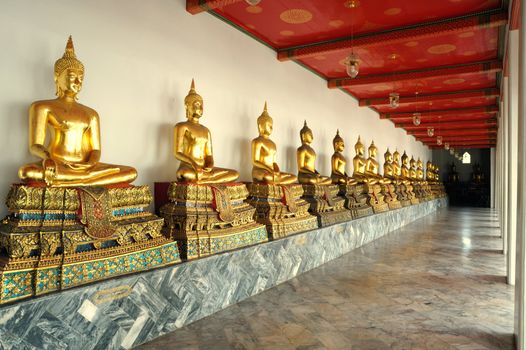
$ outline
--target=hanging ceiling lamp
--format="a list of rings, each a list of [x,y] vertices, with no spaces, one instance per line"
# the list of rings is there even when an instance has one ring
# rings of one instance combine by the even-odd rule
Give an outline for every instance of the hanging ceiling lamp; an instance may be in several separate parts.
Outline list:
[[[442,136],[437,136],[436,143],[437,141],[437,145],[442,145],[443,140]]]
[[[354,80],[359,73],[359,62],[357,57],[352,51],[351,53],[347,58],[345,62],[346,67],[346,71],[349,77],[353,78]]]
[[[391,92],[389,96],[390,107],[393,108],[398,108],[399,106],[399,94],[394,92]]]
[[[432,127],[428,127],[427,130],[427,135],[430,137],[434,136],[434,128]]]
[[[354,24],[351,20],[351,52],[347,57],[344,63],[346,67],[346,71],[349,77],[353,79],[359,74],[359,61],[357,57],[354,53],[353,36],[354,35],[353,28]],[[357,7],[357,5],[355,1],[349,1],[346,5],[347,7],[352,9],[353,8]]]
[[[415,100],[416,110],[413,114],[413,124],[416,126],[420,125],[421,121],[421,115],[418,111],[418,91],[416,91],[415,94]]]
[[[254,6],[258,5],[261,1],[262,0],[245,0],[246,2],[247,3],[252,6]]]
[[[445,150],[449,150],[449,143],[447,142],[445,143],[444,144],[444,148]]]

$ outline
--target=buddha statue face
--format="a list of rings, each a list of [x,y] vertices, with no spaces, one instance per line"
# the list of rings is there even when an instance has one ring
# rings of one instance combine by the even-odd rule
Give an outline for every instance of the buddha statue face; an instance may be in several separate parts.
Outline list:
[[[360,136],[356,144],[355,145],[355,151],[357,156],[362,157],[364,156],[365,149],[363,144],[361,142]]]
[[[390,163],[393,161],[393,157],[391,153],[389,152],[389,148],[384,155],[385,162]]]
[[[398,165],[400,161],[400,153],[397,151],[396,150],[393,154],[393,162],[397,163]]]
[[[403,154],[401,159],[402,163],[404,166],[408,166],[409,162],[409,159],[406,153],[404,151],[404,154]]]
[[[337,133],[334,139],[333,140],[333,147],[335,152],[343,152],[344,150],[345,145],[344,144],[344,140],[340,137],[339,132],[338,130]]]
[[[63,97],[64,95],[69,96],[76,96],[81,90],[84,76],[84,72],[79,69],[71,68],[63,70],[59,75],[55,75],[55,82],[58,96]]]
[[[187,119],[191,121],[198,122],[199,118],[203,115],[203,100],[200,95],[196,93],[194,80],[192,80],[191,87],[189,92],[185,99],[185,106]]]
[[[417,167],[416,166],[416,162],[414,158],[411,158],[410,163],[411,168]]]
[[[269,114],[268,113],[267,109],[267,105],[265,102],[264,110],[262,114],[258,117],[257,121],[258,129],[260,136],[262,136],[268,138],[271,134],[273,130],[273,121]]]
[[[312,131],[307,125],[306,121],[305,120],[304,127],[301,129],[300,134],[301,143],[309,145],[312,143],[313,139],[313,135]]]
[[[370,158],[375,159],[376,159],[377,151],[377,149],[375,145],[374,144],[374,140],[368,149],[368,153]]]
[[[65,96],[74,97],[81,91],[84,74],[84,65],[76,56],[71,36],[70,35],[63,56],[56,61],[54,65],[54,79],[56,87],[56,94],[59,98]]]

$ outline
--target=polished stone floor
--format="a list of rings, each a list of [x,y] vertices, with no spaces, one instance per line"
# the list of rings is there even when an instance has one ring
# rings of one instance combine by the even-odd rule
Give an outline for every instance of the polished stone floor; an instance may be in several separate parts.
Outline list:
[[[496,215],[487,209],[462,209],[455,208],[441,210],[320,267],[233,306],[139,347],[143,350],[152,349],[395,349],[513,349],[513,288],[505,284],[505,263]]]

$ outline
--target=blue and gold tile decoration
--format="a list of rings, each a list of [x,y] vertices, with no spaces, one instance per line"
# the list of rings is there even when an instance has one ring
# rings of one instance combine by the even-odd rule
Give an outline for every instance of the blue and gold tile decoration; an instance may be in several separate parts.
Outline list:
[[[305,200],[301,198],[304,192],[301,184],[280,185],[259,183],[249,183],[247,186],[249,192],[249,196],[247,202],[256,208],[255,220],[260,223],[266,225],[269,235],[271,239],[278,239],[293,234],[318,228],[318,222],[317,218],[308,212],[310,205]]]
[[[203,318],[306,272],[381,237],[390,232],[395,235],[401,233],[394,231],[405,225],[433,212],[447,203],[443,198],[419,204],[289,236],[276,240],[166,267],[106,280],[6,305],[0,306],[0,349],[12,350],[27,349],[74,349],[93,350],[104,349],[113,350],[130,349]],[[160,263],[159,256],[175,256],[177,251],[173,245],[166,245],[153,250],[152,256],[137,252],[142,258],[123,256],[105,260],[109,271],[119,274],[126,272],[126,261],[141,264],[151,261]],[[97,265],[65,264],[64,269],[72,273],[86,276],[96,274]],[[53,286],[61,272],[48,267],[40,270],[44,272],[40,279],[41,284]],[[31,279],[31,275],[19,270],[17,280]],[[24,294],[25,282],[16,293]]]
[[[10,213],[0,224],[0,284],[1,288],[0,304],[98,281],[121,275],[142,271],[179,262],[180,258],[177,243],[162,234],[163,219],[150,213],[146,210],[152,199],[149,188],[145,186],[123,186],[108,188],[54,188],[41,186],[13,185],[6,201]],[[81,202],[81,190],[102,193],[100,199],[108,210],[106,216],[111,227],[110,236],[99,238],[91,227],[89,232],[86,223],[82,223],[80,213],[87,210]]]
[[[268,237],[265,226],[255,221],[254,216],[256,209],[247,202],[248,192],[246,185],[242,183],[231,183],[220,185],[210,185],[172,182],[168,189],[168,196],[169,202],[160,208],[160,214],[165,220],[166,235],[173,238],[179,243],[180,252],[182,259],[193,259],[267,241]]]

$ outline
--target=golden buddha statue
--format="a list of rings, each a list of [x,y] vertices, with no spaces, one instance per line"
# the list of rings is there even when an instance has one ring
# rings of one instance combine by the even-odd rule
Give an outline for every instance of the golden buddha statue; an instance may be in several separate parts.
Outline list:
[[[401,170],[401,178],[405,180],[410,180],[410,173],[409,158],[405,151],[404,152],[401,158],[402,165]]]
[[[277,150],[275,144],[269,137],[273,129],[273,120],[267,110],[267,103],[265,102],[263,113],[258,117],[257,122],[259,132],[259,136],[252,140],[252,161],[253,165],[252,176],[254,181],[272,184],[291,184],[297,181],[297,177],[295,175],[281,172],[277,163],[276,162],[276,156]]]
[[[307,125],[306,120],[303,127],[300,132],[300,136],[302,144],[297,150],[298,177],[299,183],[305,184],[328,185],[332,183],[331,178],[319,174],[315,168],[316,154],[314,150],[310,145],[313,140],[313,134],[311,129]]]
[[[399,154],[398,150],[394,150],[396,151],[393,154],[393,158],[391,163],[393,167],[393,171],[396,179],[398,179],[401,175],[400,156],[400,152]]]
[[[395,186],[395,191],[399,200],[403,206],[407,206],[411,205],[407,191],[406,185],[402,179],[402,168],[400,164],[400,154],[397,149],[393,154],[392,162],[391,163],[393,170],[393,178]],[[385,164],[384,166],[384,177],[385,175]]]
[[[390,179],[394,180],[398,177],[397,176],[393,162],[393,156],[389,150],[389,147],[386,152],[384,154],[384,160],[385,160],[383,168],[384,173],[384,177]]]
[[[367,182],[367,177],[365,176],[367,161],[364,156],[365,148],[361,141],[360,135],[355,146],[355,151],[356,155],[353,159],[353,178],[361,182]]]
[[[409,174],[410,179],[415,180],[417,180],[416,163],[416,162],[414,158],[415,157],[411,157],[410,163]]]
[[[430,162],[432,161],[427,161],[426,164],[426,180],[429,181],[434,181],[433,166],[434,165]]]
[[[388,183],[391,181],[383,178],[379,173],[379,164],[376,159],[377,153],[377,148],[374,143],[374,140],[368,148],[368,153],[369,157],[367,159],[366,163],[365,174],[371,184],[378,182],[382,184]]]
[[[419,157],[416,163],[417,167],[416,171],[416,175],[417,179],[423,181],[424,179],[424,174],[423,163],[421,159]]]
[[[346,157],[342,154],[345,146],[344,141],[339,134],[339,130],[337,130],[337,133],[333,140],[334,153],[331,158],[331,162],[332,168],[331,177],[333,184],[346,184],[353,185],[357,183],[357,181],[349,176],[346,172]]]
[[[201,96],[196,93],[194,80],[192,80],[191,87],[189,92],[184,101],[187,121],[178,123],[174,126],[174,155],[181,162],[177,173],[177,181],[201,184],[209,184],[233,182],[239,177],[239,173],[235,170],[228,169],[224,168],[214,167],[214,163],[212,151],[212,143],[210,131],[204,126],[199,124],[199,120],[202,116],[203,112],[203,100]]]
[[[138,176],[136,170],[131,167],[106,164],[99,162],[101,155],[99,116],[95,110],[76,102],[78,94],[81,90],[84,77],[84,65],[76,57],[72,39],[70,35],[67,43],[63,57],[56,61],[54,67],[54,76],[57,98],[52,100],[37,101],[32,104],[29,111],[29,147],[30,153],[42,159],[40,162],[24,165],[19,170],[19,177],[25,182],[43,182],[52,187],[107,185],[117,183],[130,183]],[[53,131],[48,140],[46,134],[48,126]]]

